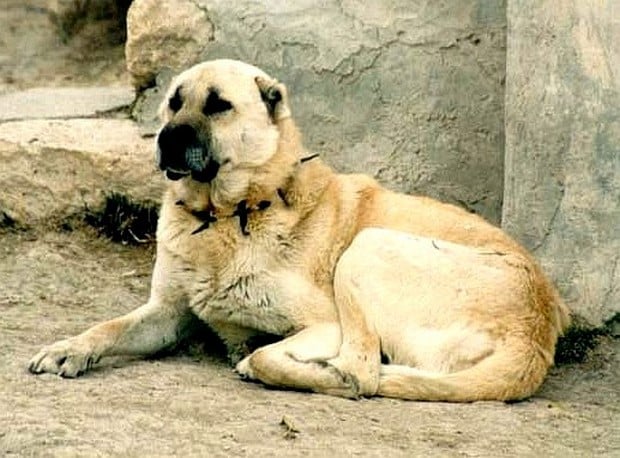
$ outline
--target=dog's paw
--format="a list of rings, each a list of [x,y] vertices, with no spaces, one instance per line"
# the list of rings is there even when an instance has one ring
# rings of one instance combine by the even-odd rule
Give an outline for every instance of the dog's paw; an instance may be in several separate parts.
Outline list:
[[[79,376],[88,370],[99,360],[98,356],[89,351],[84,349],[75,339],[66,339],[45,347],[31,359],[28,365],[28,370],[32,373],[36,374],[45,373],[52,373],[64,377],[71,378]]]
[[[234,371],[244,380],[256,380],[250,363],[250,354],[236,364]]]
[[[325,362],[342,377],[343,383],[350,385],[353,391],[355,391],[356,397],[363,396],[371,396],[375,395],[378,389],[379,381],[379,374],[380,364],[356,364],[348,358],[347,359],[339,356]]]
[[[325,361],[321,364],[330,372],[337,382],[316,391],[335,396],[358,400],[363,394],[360,390],[360,385],[356,376],[349,372],[343,370],[332,364],[331,361]]]

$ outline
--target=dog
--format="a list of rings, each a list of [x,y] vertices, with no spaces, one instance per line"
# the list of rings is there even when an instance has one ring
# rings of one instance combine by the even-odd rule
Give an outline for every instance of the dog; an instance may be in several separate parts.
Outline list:
[[[268,385],[352,398],[379,396],[428,401],[520,400],[537,391],[553,361],[557,338],[569,323],[569,312],[533,257],[500,229],[459,208],[425,197],[404,195],[386,189],[366,175],[336,174],[315,154],[307,152],[292,116],[285,86],[256,67],[234,60],[213,60],[196,65],[175,77],[160,110],[163,126],[157,135],[157,162],[167,181],[157,229],[157,249],[149,301],[131,313],[95,326],[81,334],[43,348],[29,363],[29,371],[75,377],[85,372],[102,357],[113,355],[149,355],[176,344],[192,315],[207,323],[224,341],[241,377]],[[246,342],[264,333],[282,337],[245,355]]]

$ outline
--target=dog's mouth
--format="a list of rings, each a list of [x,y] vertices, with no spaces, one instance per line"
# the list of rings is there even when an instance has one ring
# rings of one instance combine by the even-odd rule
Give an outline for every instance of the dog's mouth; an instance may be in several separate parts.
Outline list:
[[[192,169],[179,169],[168,167],[165,170],[165,174],[166,178],[172,181],[176,181],[190,176],[193,180],[204,183],[210,183],[216,177],[220,167],[219,163],[215,160],[211,160],[206,163],[204,167],[198,170]]]
[[[207,161],[207,162],[203,168],[199,170],[191,170],[190,174],[193,180],[200,182],[207,183],[211,182],[217,176],[220,166],[218,162],[212,159]]]
[[[166,178],[173,181],[177,181],[185,177],[190,175],[191,172],[188,170],[185,171],[181,170],[177,170],[170,168],[169,168],[165,170],[165,174]]]

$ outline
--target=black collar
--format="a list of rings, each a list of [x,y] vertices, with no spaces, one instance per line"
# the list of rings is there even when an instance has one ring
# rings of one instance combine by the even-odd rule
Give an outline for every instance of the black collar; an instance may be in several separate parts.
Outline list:
[[[239,218],[239,223],[242,234],[246,237],[250,233],[247,231],[248,215],[255,211],[262,211],[271,206],[271,202],[266,200],[261,201],[254,207],[247,207],[247,200],[243,200],[238,203],[234,212],[230,216]],[[203,222],[201,225],[190,234],[194,235],[197,234],[209,228],[211,223],[217,222],[218,220],[212,208],[207,210],[197,211],[191,211],[191,214]],[[177,205],[185,205],[184,201],[181,200],[176,202]]]
[[[247,207],[247,200],[242,200],[237,205],[235,210],[230,216],[239,218],[239,223],[241,231],[244,236],[249,236],[249,231],[247,230],[248,216],[249,214],[256,211],[263,211],[271,206],[271,201],[265,200],[260,201],[255,207]],[[203,222],[201,225],[190,234],[194,235],[197,234],[209,228],[211,223],[217,222],[217,219],[212,208],[200,211],[191,211],[191,214]],[[320,154],[313,154],[302,158],[298,161],[302,164],[318,157]],[[281,189],[277,189],[277,195],[288,207],[288,203],[285,198],[285,192]],[[180,200],[175,203],[181,206],[185,205],[184,201]]]

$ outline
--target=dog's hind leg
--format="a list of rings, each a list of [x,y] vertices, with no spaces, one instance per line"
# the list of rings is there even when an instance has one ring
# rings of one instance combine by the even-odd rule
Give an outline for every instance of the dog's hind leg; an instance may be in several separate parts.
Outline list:
[[[358,395],[369,396],[375,395],[378,388],[381,359],[381,345],[379,337],[372,323],[362,307],[364,290],[364,286],[359,284],[363,277],[356,274],[359,270],[359,266],[355,268],[349,265],[349,258],[343,258],[339,261],[336,271],[334,283],[335,301],[342,334],[342,343],[335,357],[327,361],[329,365],[337,369],[343,376],[356,380],[358,387]]]
[[[340,371],[327,361],[336,356],[341,344],[341,331],[338,323],[324,323],[310,326],[294,335],[276,343],[260,348],[236,365],[236,370],[242,377],[260,381],[268,385],[306,390],[356,399],[359,395],[359,384],[356,379]]]
[[[367,283],[372,280],[373,269],[378,263],[373,257],[373,253],[366,250],[364,244],[357,243],[342,255],[336,267],[334,278],[334,284],[335,302],[342,335],[342,342],[336,356],[326,363],[338,370],[344,377],[356,380],[358,391],[358,395],[369,396],[375,395],[378,389],[381,360],[381,342],[372,320],[363,306],[368,300],[366,296]]]
[[[463,402],[482,400],[517,400],[531,395],[541,383],[552,360],[557,329],[550,314],[540,310],[542,299],[532,293],[536,281],[535,272],[521,255],[501,254],[381,229],[373,229],[361,232],[339,261],[336,273],[336,302],[343,333],[343,342],[336,359],[328,361],[342,371],[358,378],[369,373],[363,358],[370,350],[359,336],[375,330],[380,337],[381,348],[393,364],[380,367],[377,395],[416,400]]]

